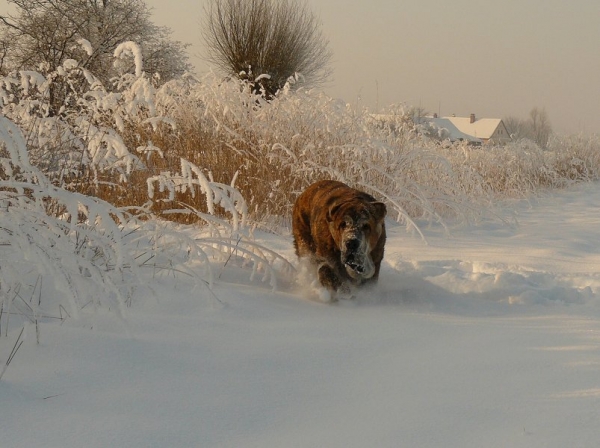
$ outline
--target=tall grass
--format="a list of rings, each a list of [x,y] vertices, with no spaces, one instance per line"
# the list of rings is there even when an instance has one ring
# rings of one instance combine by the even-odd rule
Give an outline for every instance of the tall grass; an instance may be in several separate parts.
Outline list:
[[[417,134],[410,126],[405,116],[397,116],[403,125],[392,128],[378,127],[367,111],[357,111],[316,91],[285,91],[268,103],[252,94],[249,89],[232,82],[222,82],[210,77],[200,81],[185,84],[186,95],[179,95],[182,89],[180,80],[166,87],[167,95],[160,94],[157,108],[177,122],[176,129],[153,135],[153,143],[201,166],[210,168],[210,175],[224,183],[233,178],[248,203],[250,217],[254,223],[267,227],[287,224],[295,198],[310,183],[323,178],[337,179],[369,191],[385,199],[394,211],[394,218],[410,223],[414,217],[441,219],[439,213],[453,210],[456,215],[470,214],[469,210],[460,206],[465,200],[461,187],[454,182],[455,176],[448,161],[436,153],[436,144]],[[171,92],[178,95],[174,101]]]
[[[373,193],[387,202],[393,218],[411,225],[415,219],[446,221],[456,220],[473,221],[485,214],[498,199],[536,194],[542,189],[564,187],[571,182],[598,179],[600,166],[598,159],[600,141],[595,137],[571,137],[552,141],[548,150],[543,150],[530,141],[521,141],[502,146],[475,147],[460,143],[450,144],[428,138],[410,119],[410,110],[399,107],[391,108],[388,113],[375,116],[365,109],[358,109],[316,91],[284,91],[268,103],[252,94],[248,87],[231,82],[222,82],[209,76],[201,80],[176,81],[159,92],[157,109],[174,120],[177,128],[153,137],[153,142],[203,167],[222,183],[236,177],[236,185],[247,201],[251,220],[263,226],[287,224],[295,198],[309,183],[324,178],[337,179]]]
[[[168,118],[153,113],[153,88],[144,77],[121,79],[121,92],[108,92],[73,62],[69,62],[56,76],[73,76],[93,90],[82,93],[75,89],[65,96],[57,114],[49,112],[54,108],[51,82],[40,75],[21,73],[4,80],[0,94],[4,102],[3,113],[13,119],[0,115],[0,330],[6,335],[9,327],[24,321],[36,323],[41,319],[62,319],[66,316],[77,316],[85,309],[109,308],[122,315],[134,301],[151,293],[152,285],[147,279],[165,275],[185,276],[212,301],[220,302],[211,290],[216,274],[224,265],[238,262],[248,267],[252,277],[258,274],[273,287],[277,287],[277,278],[290,273],[293,267],[277,254],[255,243],[246,224],[248,212],[245,200],[235,187],[217,182],[192,163],[180,158],[177,173],[150,169],[154,152],[163,152],[149,142],[140,145],[141,130],[171,126]],[[153,213],[153,204],[167,204],[160,212],[165,216],[192,216],[203,224],[202,230],[173,226]],[[187,195],[203,204],[202,210],[176,200],[175,194]],[[133,152],[128,150],[132,141],[139,145]],[[154,193],[166,196],[153,201]],[[128,198],[143,198],[138,204]]]
[[[198,189],[204,191],[208,212],[202,213],[189,207],[179,213],[193,213],[206,224],[202,231],[175,227],[156,218],[147,207],[117,207],[103,200],[53,185],[41,170],[29,163],[26,144],[18,127],[4,117],[0,117],[0,310],[0,329],[6,334],[13,315],[12,322],[29,321],[37,324],[38,320],[78,316],[85,309],[109,308],[122,316],[133,302],[151,293],[152,285],[147,279],[168,275],[186,276],[194,288],[207,291],[205,296],[214,301],[220,301],[210,290],[215,279],[215,271],[233,259],[250,267],[252,276],[259,275],[275,289],[278,276],[290,274],[293,269],[289,263],[274,252],[253,242],[245,225],[246,205],[238,190],[201,178]],[[213,214],[217,203],[232,217],[227,221]],[[197,186],[190,174],[184,180],[192,190]],[[165,177],[167,185],[177,181],[177,177]]]
[[[21,72],[2,79],[2,112],[18,124],[26,135],[30,159],[55,185],[104,200],[116,206],[148,206],[152,212],[167,219],[187,223],[202,221],[207,214],[235,220],[235,213],[228,213],[208,183],[222,191],[233,188],[244,198],[245,217],[252,225],[273,229],[287,226],[295,198],[309,183],[324,178],[334,178],[370,192],[387,202],[393,218],[413,226],[415,219],[474,221],[499,198],[532,195],[541,189],[561,187],[575,181],[598,178],[598,139],[590,137],[556,138],[545,151],[527,140],[503,146],[472,147],[462,144],[447,144],[430,138],[411,121],[410,111],[398,106],[376,116],[315,91],[285,89],[268,102],[253,93],[250,85],[209,76],[202,79],[186,76],[158,87],[144,73],[126,74],[106,87],[74,61],[68,61],[60,70],[45,77],[35,72]]]

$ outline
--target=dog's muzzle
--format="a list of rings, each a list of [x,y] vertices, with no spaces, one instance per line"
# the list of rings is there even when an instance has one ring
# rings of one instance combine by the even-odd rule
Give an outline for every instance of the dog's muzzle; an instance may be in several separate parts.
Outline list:
[[[364,238],[360,239],[356,238],[349,238],[344,241],[342,253],[342,262],[349,276],[355,279],[366,279],[371,277],[374,275],[375,269],[374,265],[370,257],[368,244]]]

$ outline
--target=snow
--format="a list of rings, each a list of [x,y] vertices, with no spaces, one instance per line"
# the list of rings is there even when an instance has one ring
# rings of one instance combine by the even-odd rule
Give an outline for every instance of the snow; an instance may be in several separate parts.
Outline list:
[[[93,48],[91,44],[88,40],[83,38],[78,38],[77,42],[82,48],[86,53],[88,56],[92,56],[94,51],[93,52]]]
[[[483,139],[490,139],[500,124],[502,120],[495,118],[490,118],[478,119],[471,123],[471,117],[457,117],[451,116],[449,117],[444,117],[444,119],[449,121],[460,130],[460,132]]]
[[[126,41],[128,42],[123,42],[118,45],[114,52],[114,56],[117,60],[126,56],[132,56],[134,60],[135,66],[135,74],[136,78],[140,78],[143,73],[143,58],[140,46],[134,42],[130,41]]]
[[[422,117],[417,120],[421,124],[429,123],[433,125],[441,131],[440,138],[445,138],[447,133],[447,138],[451,141],[456,141],[461,140],[480,143],[483,141],[480,138],[474,137],[475,133],[469,134],[461,131],[453,121],[449,118]],[[493,133],[495,129],[491,131]]]
[[[33,326],[0,382],[2,447],[154,447],[177,446],[222,447],[400,447],[597,447],[600,410],[600,254],[597,235],[600,222],[600,184],[589,182],[564,191],[554,191],[537,200],[508,202],[502,206],[516,218],[513,225],[489,221],[475,227],[453,229],[449,235],[437,225],[422,228],[427,242],[389,221],[388,242],[379,285],[337,305],[322,304],[309,286],[281,283],[277,290],[250,277],[248,270],[233,266],[223,268],[214,285],[215,300],[203,289],[194,289],[185,276],[168,276],[154,279],[147,273],[156,295],[136,298],[122,319],[102,308],[63,323],[46,320],[40,326],[39,346]],[[295,262],[290,235],[257,234],[257,242]],[[0,362],[6,361],[21,329],[16,325],[0,338]]]

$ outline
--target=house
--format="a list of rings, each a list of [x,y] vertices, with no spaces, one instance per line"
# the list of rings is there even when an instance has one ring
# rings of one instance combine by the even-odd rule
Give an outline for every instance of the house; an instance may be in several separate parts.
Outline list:
[[[415,123],[426,127],[425,134],[426,134],[440,140],[448,140],[452,142],[461,141],[465,141],[473,145],[480,145],[484,142],[481,139],[463,132],[449,119],[450,117],[439,118],[435,115],[432,117],[421,117],[415,118]]]
[[[475,114],[470,114],[470,117],[448,117],[451,123],[458,128],[461,132],[479,139],[485,144],[500,144],[509,142],[511,139],[510,135],[502,119],[494,118],[487,118],[477,119]]]
[[[477,119],[475,114],[470,114],[470,117],[460,117],[452,116],[439,118],[436,113],[432,116],[415,116],[409,118],[413,123],[420,126],[423,134],[428,135],[436,139],[443,140],[448,140],[452,142],[461,141],[465,141],[472,145],[493,144],[503,144],[511,141],[511,137],[502,119],[492,118]],[[395,132],[407,119],[406,115],[371,114],[374,126],[382,128],[388,128]]]
[[[477,119],[475,114],[470,114],[470,117],[458,117],[454,116],[439,118],[434,113],[434,117],[424,117],[419,119],[420,124],[428,123],[441,130],[447,130],[447,138],[452,141],[464,140],[476,144],[503,144],[508,142],[512,139],[502,120],[497,118],[487,118]]]

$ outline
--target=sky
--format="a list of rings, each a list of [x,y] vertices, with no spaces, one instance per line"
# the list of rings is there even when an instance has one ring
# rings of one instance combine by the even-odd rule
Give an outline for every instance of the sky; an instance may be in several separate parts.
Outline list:
[[[600,121],[596,112],[600,103],[600,3],[596,0],[578,0],[571,2],[560,0],[427,0],[359,0],[352,2],[344,0],[306,0],[321,21],[323,31],[333,53],[333,78],[323,90],[333,97],[379,112],[391,104],[403,103],[445,115],[467,116],[474,112],[477,117],[502,118],[509,116],[526,118],[533,107],[545,108],[555,131],[570,133],[600,133]],[[211,69],[203,58],[204,48],[200,30],[206,0],[146,0],[153,11],[155,24],[171,27],[174,38],[190,44],[191,60],[200,75]],[[6,0],[0,0],[0,11],[6,10]]]
[[[324,89],[331,96],[378,111],[391,104],[403,103],[446,115],[468,116],[472,112],[479,117],[503,118],[509,116],[526,118],[533,107],[545,108],[555,130],[561,132],[600,132],[600,121],[596,112],[600,104],[600,3],[596,0],[578,0],[571,2],[560,0],[452,0],[407,1],[401,0],[359,0],[352,2],[344,0],[309,0],[309,4],[322,21],[322,27],[333,54],[333,79]],[[200,72],[210,69],[201,56],[204,50],[199,31],[205,0],[147,0],[154,9],[156,23],[172,27],[175,38],[192,44],[193,62]]]

